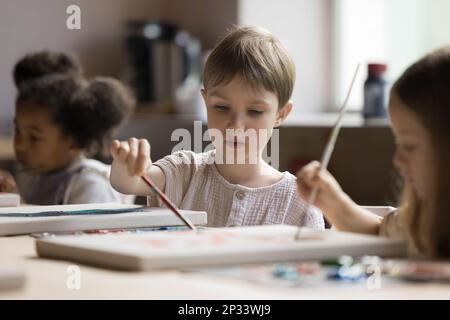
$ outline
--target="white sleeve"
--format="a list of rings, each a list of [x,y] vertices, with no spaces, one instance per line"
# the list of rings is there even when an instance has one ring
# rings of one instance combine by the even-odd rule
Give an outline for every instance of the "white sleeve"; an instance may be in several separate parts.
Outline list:
[[[196,158],[196,154],[191,151],[178,151],[155,162],[154,165],[159,167],[163,172],[165,176],[165,187],[164,192],[166,195],[175,205],[180,206],[180,205],[189,186],[195,171],[199,164],[199,160]],[[155,195],[148,196],[148,204],[151,206],[160,206],[161,204],[159,200]]]
[[[110,184],[107,178],[96,172],[82,172],[73,176],[66,190],[64,200],[64,204],[74,204],[97,203],[108,203],[106,202],[121,203],[124,201],[124,197],[114,190]]]

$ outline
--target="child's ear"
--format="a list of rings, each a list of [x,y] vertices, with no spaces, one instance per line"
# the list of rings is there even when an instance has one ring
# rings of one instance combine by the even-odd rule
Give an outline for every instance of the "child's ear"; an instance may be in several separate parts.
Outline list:
[[[74,152],[75,153],[79,152],[80,148],[78,145],[78,144],[74,138],[72,137],[67,137],[69,145],[69,148],[70,152]]]
[[[277,113],[275,122],[274,127],[277,127],[281,125],[292,111],[293,105],[291,101],[288,101],[288,103],[280,109]]]
[[[201,89],[201,93],[204,103],[204,107],[207,108],[207,101],[206,97],[207,99],[206,95],[207,97],[207,92],[205,88],[203,88]]]
[[[206,105],[206,89],[202,88],[201,90],[201,94]]]

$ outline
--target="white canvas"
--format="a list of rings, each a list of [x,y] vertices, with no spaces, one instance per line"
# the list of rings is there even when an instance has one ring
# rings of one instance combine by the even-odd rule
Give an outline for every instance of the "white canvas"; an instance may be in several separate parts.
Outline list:
[[[87,230],[100,229],[133,228],[171,226],[180,226],[184,224],[173,212],[166,208],[146,208],[136,205],[110,204],[104,204],[65,205],[55,206],[32,206],[10,207],[0,208],[0,236],[11,235],[47,232],[63,232]],[[207,222],[207,212],[199,211],[180,210],[196,225],[205,225]],[[57,212],[59,211],[63,212],[67,215],[58,216],[38,217],[9,217],[7,214],[49,212]],[[145,211],[108,214],[107,210],[130,209],[136,208],[144,208]],[[103,210],[102,213],[85,215],[70,215],[70,213],[84,210]]]
[[[336,257],[343,255],[354,255],[404,256],[406,252],[405,245],[402,241],[394,240],[373,236],[333,231],[333,230],[318,231],[302,228],[299,241],[295,241],[294,237],[297,227],[281,225],[259,226],[228,228],[204,229],[197,232],[189,231],[154,232],[121,234],[74,236],[67,236],[40,239],[36,240],[36,246],[39,256],[44,257],[64,259],[111,268],[131,270],[146,270],[231,264],[264,262],[275,262],[318,259]]]

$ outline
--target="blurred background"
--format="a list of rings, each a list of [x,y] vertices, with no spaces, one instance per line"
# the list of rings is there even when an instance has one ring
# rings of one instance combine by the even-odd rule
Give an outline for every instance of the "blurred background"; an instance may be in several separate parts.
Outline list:
[[[294,111],[286,123],[280,128],[279,169],[293,172],[312,159],[319,159],[346,93],[356,64],[361,61],[362,69],[358,77],[341,133],[329,167],[347,193],[362,205],[384,205],[393,203],[395,191],[392,157],[395,144],[386,118],[370,119],[363,117],[364,99],[364,87],[369,63],[386,64],[387,70],[383,75],[388,88],[407,66],[432,49],[450,43],[450,0],[166,0],[0,0],[0,168],[14,170],[14,155],[11,146],[15,93],[11,72],[15,62],[28,52],[45,49],[77,53],[87,76],[111,76],[124,81],[132,87],[139,100],[135,115],[118,133],[119,139],[134,136],[150,139],[152,147],[152,159],[156,160],[168,154],[179,141],[171,141],[171,133],[179,127],[193,132],[193,120],[203,121],[205,127],[206,116],[200,93],[202,67],[211,49],[231,25],[257,25],[267,28],[285,44],[293,56],[297,69],[297,79],[293,95]],[[78,5],[81,10],[81,30],[68,30],[66,8],[71,5]]]

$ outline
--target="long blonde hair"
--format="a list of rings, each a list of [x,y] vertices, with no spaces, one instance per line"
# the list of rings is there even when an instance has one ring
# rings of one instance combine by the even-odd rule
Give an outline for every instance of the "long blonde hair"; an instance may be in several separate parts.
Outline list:
[[[409,67],[395,83],[392,90],[405,105],[416,114],[419,120],[430,133],[432,141],[433,155],[436,160],[430,173],[434,175],[432,189],[434,193],[431,199],[427,199],[426,205],[421,201],[410,187],[406,185],[404,190],[400,213],[407,231],[407,236],[410,241],[413,252],[430,257],[450,257],[450,45],[430,53]]]

